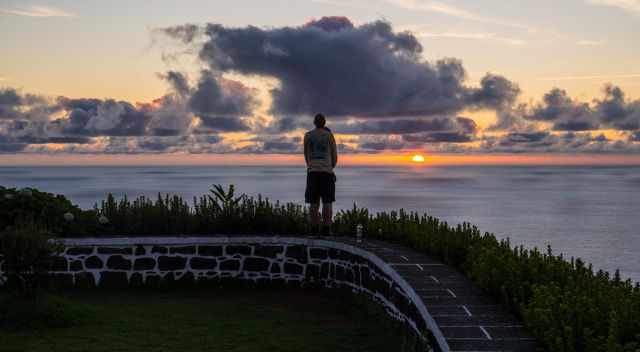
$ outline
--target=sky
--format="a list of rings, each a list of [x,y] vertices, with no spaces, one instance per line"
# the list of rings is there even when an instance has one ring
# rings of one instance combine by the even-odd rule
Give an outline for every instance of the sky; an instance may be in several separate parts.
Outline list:
[[[640,0],[566,0],[474,1],[452,0],[266,0],[202,1],[198,0],[32,1],[0,0],[0,137],[0,163],[157,163],[299,163],[302,137],[316,112],[324,112],[338,141],[341,154],[348,163],[403,163],[411,154],[424,154],[431,163],[640,163],[640,25]]]

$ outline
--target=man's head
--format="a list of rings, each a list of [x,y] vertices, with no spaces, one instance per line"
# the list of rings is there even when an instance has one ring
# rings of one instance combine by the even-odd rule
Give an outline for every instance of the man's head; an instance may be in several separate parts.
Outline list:
[[[317,128],[321,128],[325,127],[326,121],[326,119],[324,115],[319,113],[320,114],[316,114],[314,118],[314,124]]]

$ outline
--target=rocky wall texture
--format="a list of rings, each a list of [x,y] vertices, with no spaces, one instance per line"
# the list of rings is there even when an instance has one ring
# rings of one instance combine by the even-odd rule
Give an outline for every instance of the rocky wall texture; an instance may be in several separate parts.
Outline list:
[[[238,279],[270,284],[277,283],[305,286],[336,287],[349,288],[369,295],[384,306],[389,314],[409,325],[422,340],[431,340],[428,314],[421,301],[410,286],[387,264],[371,253],[360,248],[339,242],[311,239],[275,237],[248,237],[242,238],[213,237],[209,238],[110,238],[65,240],[66,249],[62,256],[56,258],[50,275],[57,286],[78,287],[124,288],[131,286],[155,285],[165,282],[189,283],[211,280]]]

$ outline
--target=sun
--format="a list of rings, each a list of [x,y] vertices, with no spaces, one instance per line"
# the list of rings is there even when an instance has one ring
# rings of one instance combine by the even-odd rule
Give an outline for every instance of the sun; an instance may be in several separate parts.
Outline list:
[[[423,163],[425,160],[423,156],[418,154],[414,155],[413,154],[412,160],[413,162],[418,163]]]

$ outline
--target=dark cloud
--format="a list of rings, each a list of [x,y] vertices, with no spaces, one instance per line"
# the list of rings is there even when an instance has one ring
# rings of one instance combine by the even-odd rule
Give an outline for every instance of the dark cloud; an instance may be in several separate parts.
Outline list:
[[[28,147],[28,144],[16,143],[4,143],[0,142],[0,153],[13,153],[22,151]]]
[[[11,88],[0,88],[0,120],[13,120],[17,119],[28,120],[46,120],[49,116],[51,114],[58,111],[59,107],[56,105],[51,105],[48,100],[40,96],[29,94],[22,94],[15,89]]]
[[[305,27],[310,28],[317,28],[322,30],[326,32],[335,32],[347,29],[353,29],[354,27],[353,23],[346,17],[340,16],[327,16],[322,18],[318,20],[312,20],[305,24]]]
[[[554,88],[545,95],[541,103],[530,106],[524,104],[497,112],[497,123],[488,129],[493,131],[506,130],[517,131],[529,128],[531,122],[551,123],[551,129],[557,131],[592,131],[604,128],[608,128],[628,131],[640,129],[640,100],[632,101],[626,100],[624,92],[618,87],[607,85],[604,90],[605,95],[602,100],[597,100],[592,104],[580,102],[570,97],[565,90]]]
[[[608,85],[604,88],[605,98],[596,102],[596,108],[600,115],[602,122],[606,125],[613,128],[621,130],[636,130],[640,129],[640,100],[632,101],[625,100],[625,93],[619,87]]]
[[[462,132],[434,132],[432,133],[403,135],[403,140],[409,142],[432,143],[465,143],[473,141],[473,136],[469,134]]]
[[[151,119],[150,109],[145,106],[136,107],[127,102],[110,99],[105,100],[91,99],[78,99],[60,98],[59,102],[66,109],[70,109],[68,117],[54,121],[54,124],[59,128],[59,132],[73,135],[92,136],[141,136],[146,134],[146,128]]]
[[[268,142],[264,142],[263,147],[264,152],[293,152],[301,149],[300,148],[299,143],[271,141],[270,141]]]
[[[11,88],[6,88],[4,89],[0,89],[0,106],[14,106],[21,105],[22,100],[20,96],[16,90]]]
[[[399,142],[390,143],[384,142],[365,142],[359,145],[360,148],[367,150],[367,149],[379,151],[388,150],[399,150],[404,148],[404,144],[403,144]]]
[[[223,139],[223,138],[218,135],[212,134],[208,134],[206,135],[195,135],[191,137],[195,143],[200,144],[216,144],[224,140]]]
[[[302,153],[303,146],[302,143],[302,138],[298,136],[292,137],[274,135],[276,136],[258,136],[244,141],[247,142],[253,142],[253,144],[235,149],[235,152],[242,153],[252,153],[256,154],[271,153],[278,153],[285,154]]]
[[[629,153],[640,151],[640,100],[629,100],[618,86],[605,86],[604,98],[588,103],[580,102],[558,88],[550,90],[538,104],[518,104],[519,86],[501,75],[487,73],[476,87],[466,84],[464,68],[460,60],[451,58],[430,62],[424,60],[422,44],[410,32],[396,32],[388,22],[380,21],[355,26],[347,17],[323,17],[296,27],[259,28],[253,26],[231,28],[218,24],[178,26],[161,30],[162,35],[180,39],[189,47],[184,53],[191,55],[195,52],[205,68],[192,79],[182,72],[170,71],[158,75],[170,86],[165,95],[149,103],[135,103],[110,99],[76,99],[61,97],[57,99],[28,94],[12,88],[0,89],[0,153],[53,151],[49,144],[58,144],[56,151],[83,153],[165,153],[178,152],[201,153],[300,153],[302,148],[298,131],[312,128],[312,117],[317,111],[328,115],[328,125],[336,134],[355,135],[348,141],[342,136],[338,148],[346,153],[426,148],[433,152],[601,152]],[[229,78],[236,74],[274,78],[277,82],[270,91],[272,117],[265,114],[255,90]],[[474,120],[456,116],[459,112],[486,108],[496,112],[497,122],[484,131],[502,133],[482,135]],[[591,132],[600,129],[617,129],[626,140],[610,140],[604,135]],[[223,139],[226,132],[246,132],[249,136],[240,143]]]
[[[235,117],[209,117],[201,116],[200,119],[202,123],[202,127],[206,128],[206,130],[210,130],[222,132],[231,132],[246,131],[251,130],[247,123],[240,119]]]
[[[551,145],[551,141],[549,140],[552,135],[547,131],[540,131],[542,132],[519,133],[510,133],[502,137],[499,142],[500,146],[504,146],[525,145],[529,147],[535,147],[546,146]]]
[[[86,144],[91,143],[92,139],[85,137],[63,136],[56,137],[56,136],[45,137],[25,136],[16,138],[16,141],[27,144],[51,144],[49,143],[58,144]]]
[[[403,119],[381,120],[362,120],[346,123],[332,124],[331,127],[336,133],[347,134],[402,134],[415,133],[429,131],[444,131],[456,128],[456,123],[454,119],[447,117],[441,117],[439,118]]]
[[[403,140],[400,136],[382,135],[359,135],[355,141],[350,141],[350,143],[356,143],[357,145],[356,151],[365,152],[377,152],[385,150],[390,150],[395,151],[410,148],[418,148],[422,145],[418,143],[409,143]]]
[[[542,103],[535,106],[524,118],[528,120],[552,122],[554,130],[563,131],[585,131],[598,129],[600,124],[596,112],[590,107],[588,103],[581,103],[574,100],[568,96],[566,91],[555,88],[544,96]]]
[[[148,107],[151,117],[146,129],[146,134],[153,136],[175,136],[189,134],[194,120],[194,116],[190,111],[186,104],[185,97],[177,93],[175,94],[169,94],[159,99],[157,99],[151,104]]]
[[[172,140],[161,137],[150,138],[146,137],[138,141],[138,146],[141,150],[145,151],[158,152],[164,152],[168,150],[168,149],[177,143],[173,140]]]
[[[239,82],[224,79],[217,77],[209,71],[203,71],[196,87],[189,100],[189,105],[193,112],[199,117],[211,117],[218,116],[231,117],[246,116],[251,114],[255,104],[251,90]]]
[[[205,39],[198,56],[212,71],[227,72],[274,77],[280,81],[280,86],[271,91],[273,100],[272,112],[279,115],[299,115],[322,111],[329,115],[350,116],[422,116],[454,113],[468,107],[494,107],[506,105],[518,91],[514,84],[499,76],[487,75],[479,89],[464,86],[465,72],[460,60],[446,59],[432,64],[421,59],[422,47],[412,33],[396,33],[388,22],[378,21],[355,26],[346,18],[331,17],[310,22],[303,26],[262,29],[257,27],[229,28],[219,24],[208,24],[204,29]],[[192,44],[197,38],[182,26],[167,29],[165,34]]]
[[[500,137],[485,137],[479,151],[488,152],[525,153],[634,153],[640,151],[639,146],[634,146],[632,142],[616,141],[611,140],[602,134],[596,135],[595,136],[588,132],[570,132],[558,134],[553,134],[546,131],[540,131],[536,132],[516,133],[510,133]]]
[[[475,120],[468,118],[462,117],[458,117],[455,119],[456,125],[456,129],[468,134],[474,134],[478,131],[478,127],[475,121]]]
[[[273,129],[278,132],[290,132],[299,129],[305,129],[312,128],[313,124],[311,118],[307,117],[308,118],[300,118],[291,116],[287,116],[282,118],[277,119],[274,124]]]
[[[192,113],[200,119],[202,128],[195,133],[208,133],[212,131],[225,132],[233,132],[248,131],[252,128],[245,118],[252,115],[257,103],[254,90],[245,86],[241,82],[225,79],[209,70],[203,70],[195,87],[191,88],[187,77],[181,72],[171,71],[159,76],[169,83],[176,96],[175,100],[184,101],[183,115]]]
[[[599,126],[597,122],[587,116],[591,115],[588,112],[583,115],[579,115],[565,121],[559,121],[553,125],[553,130],[560,131],[589,131],[598,129]]]
[[[519,131],[526,130],[531,123],[523,118],[526,114],[526,104],[519,104],[517,106],[496,111],[496,122],[488,127],[486,131]]]
[[[200,119],[204,128],[208,130],[227,132],[246,131],[250,130],[250,125],[241,117],[250,116],[257,103],[252,90],[239,82],[225,79],[207,70],[201,72],[196,86],[191,89],[187,77],[180,72],[170,71],[160,76],[169,83],[175,94],[167,96],[164,100],[169,100],[173,104],[163,104],[169,107],[169,112],[173,112],[174,119],[190,120],[191,112]],[[187,120],[182,126],[188,125]]]
[[[433,130],[436,132],[420,133],[415,133],[416,132],[423,132],[414,129],[414,133],[410,132],[402,136],[403,140],[407,142],[418,143],[465,143],[473,141],[478,130],[477,124],[471,119],[462,117],[458,117],[454,119],[450,119],[450,125],[440,130]]]
[[[15,140],[4,133],[0,133],[0,153],[13,153],[22,151],[29,145],[25,143],[19,143],[15,141]]]
[[[400,141],[384,140],[385,141],[374,142],[376,141],[368,142],[364,142],[358,145],[359,148],[365,150],[381,151],[388,150],[400,150],[406,148],[406,145]]]
[[[187,42],[191,42],[197,39],[202,33],[201,28],[193,24],[184,24],[186,25],[181,25],[162,29],[161,32],[171,37],[180,38]]]
[[[164,74],[160,74],[159,76],[167,81],[176,93],[177,94],[183,97],[190,95],[191,91],[189,84],[188,79],[183,73],[175,71],[169,71]]]
[[[471,90],[467,100],[472,106],[483,107],[498,110],[506,109],[512,106],[520,93],[520,89],[518,85],[501,76],[493,74],[487,74],[481,81],[481,87],[475,90]]]

